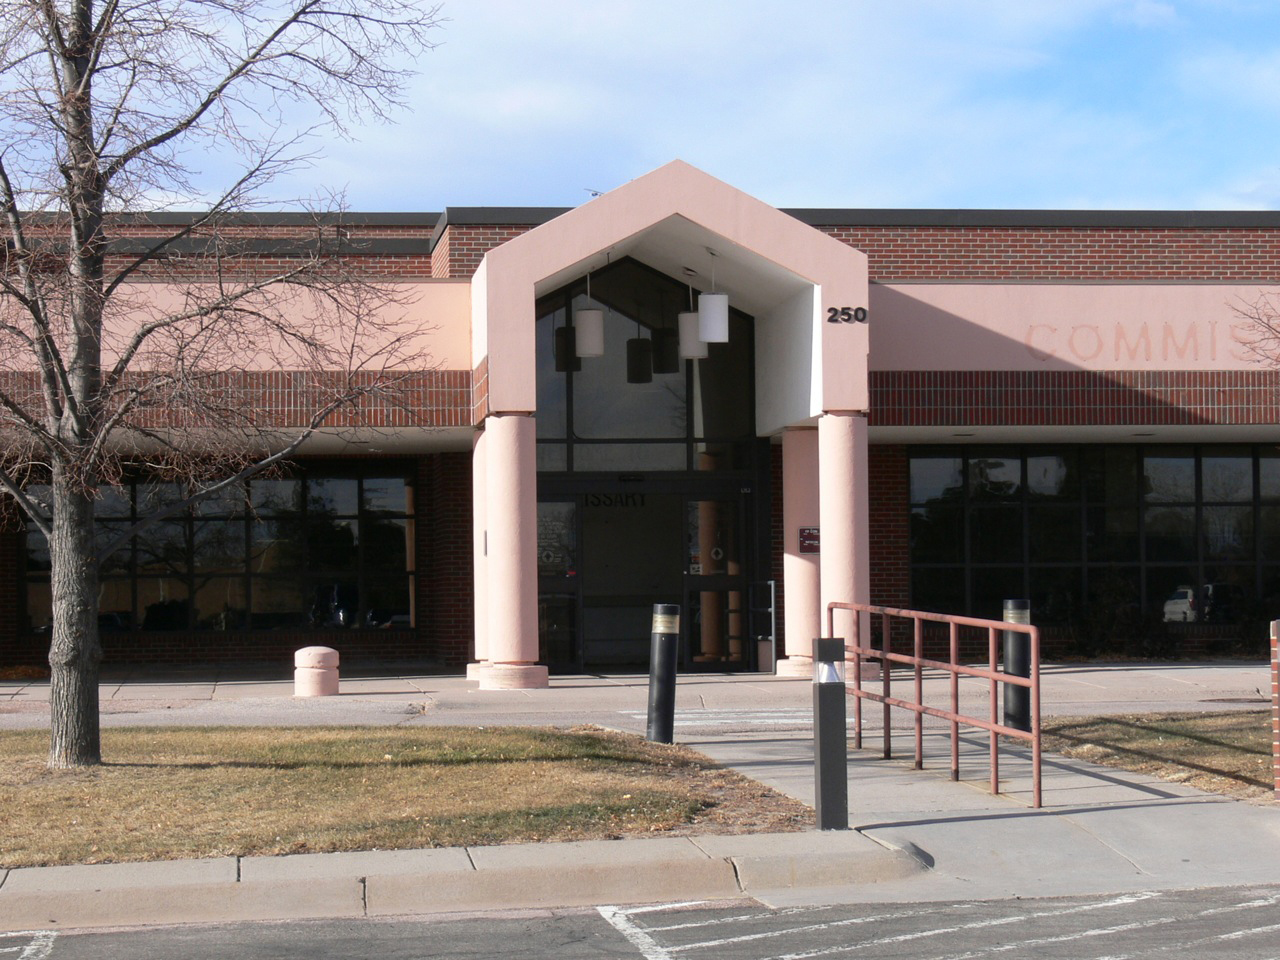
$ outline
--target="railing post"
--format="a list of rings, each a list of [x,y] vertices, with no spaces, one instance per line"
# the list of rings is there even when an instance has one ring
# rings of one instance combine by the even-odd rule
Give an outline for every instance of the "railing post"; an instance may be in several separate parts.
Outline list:
[[[989,756],[990,790],[993,795],[999,794],[999,770],[998,735],[993,728],[998,724],[1000,716],[997,705],[999,683],[994,675],[997,670],[997,630],[993,627],[988,627],[988,671],[992,678],[989,682],[989,721],[991,725],[989,737]]]
[[[882,694],[885,699],[883,706],[883,733],[884,759],[890,759],[892,755],[891,734],[891,706],[887,701],[891,694],[890,660],[887,656],[891,649],[890,628],[890,617],[886,614],[881,614],[881,647],[882,653],[880,665],[882,681]]]
[[[1270,622],[1272,722],[1273,740],[1273,765],[1275,792],[1276,798],[1280,800],[1280,620]]]
[[[923,669],[920,661],[923,656],[923,622],[918,618],[912,618],[913,630],[913,654],[917,661],[914,665],[914,684],[915,702],[918,707],[923,706]],[[919,770],[923,768],[923,713],[916,709],[914,713],[915,754],[915,769]]]
[[[959,676],[954,668],[958,663],[959,642],[958,633],[958,623],[949,622],[949,659],[951,667],[950,676],[951,711],[952,718],[959,716]],[[960,776],[959,765],[959,724],[957,720],[952,719],[950,723],[951,757],[951,777],[952,781],[958,781]]]

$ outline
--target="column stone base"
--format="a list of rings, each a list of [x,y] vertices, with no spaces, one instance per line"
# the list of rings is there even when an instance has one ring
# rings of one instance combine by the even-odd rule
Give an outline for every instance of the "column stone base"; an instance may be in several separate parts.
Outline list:
[[[481,661],[469,662],[466,666],[466,679],[469,681],[479,681],[484,670],[490,666],[489,662]]]
[[[777,661],[775,673],[779,677],[812,679],[814,668],[812,658],[797,655],[793,655]]]
[[[535,664],[501,663],[486,664],[476,672],[480,690],[531,689],[545,688],[549,686],[549,672],[546,666]]]
[[[863,660],[861,664],[861,681],[865,682],[882,680],[882,669],[880,661]],[[854,677],[854,664],[853,660],[847,660],[845,665],[846,669],[846,682],[852,681]]]

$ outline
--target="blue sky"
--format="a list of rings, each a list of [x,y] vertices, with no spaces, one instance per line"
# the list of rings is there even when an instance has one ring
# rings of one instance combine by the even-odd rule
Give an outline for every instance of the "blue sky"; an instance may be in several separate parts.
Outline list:
[[[1280,208],[1280,4],[1275,0],[614,0],[446,0],[439,47],[422,57],[408,110],[396,125],[357,129],[354,140],[328,143],[324,159],[278,186],[282,197],[345,187],[350,207],[362,210],[438,210],[447,205],[574,205],[679,157],[776,206],[1211,209]]]

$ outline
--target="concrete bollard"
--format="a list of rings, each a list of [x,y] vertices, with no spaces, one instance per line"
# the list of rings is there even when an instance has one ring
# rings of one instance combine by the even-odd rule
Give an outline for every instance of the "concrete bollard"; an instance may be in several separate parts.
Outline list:
[[[295,697],[312,697],[337,695],[339,691],[339,653],[331,648],[320,646],[310,646],[295,651]]]

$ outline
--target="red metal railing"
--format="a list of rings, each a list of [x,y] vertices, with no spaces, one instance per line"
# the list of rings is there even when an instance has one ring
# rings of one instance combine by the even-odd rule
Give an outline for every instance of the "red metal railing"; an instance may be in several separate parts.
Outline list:
[[[883,703],[884,757],[888,760],[892,755],[890,707],[898,707],[914,712],[915,769],[923,769],[923,718],[927,715],[950,721],[951,778],[959,781],[959,727],[963,725],[987,730],[990,735],[990,792],[999,794],[999,735],[1030,741],[1032,752],[1033,806],[1041,808],[1040,633],[1036,626],[862,604],[833,602],[827,608],[827,636],[834,636],[834,613],[837,609],[853,611],[854,642],[845,644],[846,660],[852,654],[853,680],[849,692],[854,698],[854,747],[862,748],[862,700],[867,699]],[[1024,678],[997,669],[1000,649],[998,635],[1007,630],[1030,635],[1030,678]],[[1003,725],[999,712],[1000,684],[1010,684],[1030,688],[1030,732]],[[959,680],[962,675],[988,680],[988,720],[959,713]],[[959,631],[962,626],[985,629],[988,635],[988,666],[984,668],[959,663]],[[923,702],[923,672],[925,668],[944,671],[950,674],[950,710],[927,706]],[[949,663],[923,657],[923,622],[934,622],[949,625]],[[913,667],[914,701],[891,696],[891,664],[903,664]],[[891,623],[894,618],[912,621],[913,655],[894,653],[891,648]],[[878,693],[862,689],[861,668],[863,659],[880,661],[882,691]],[[861,612],[880,619],[881,648],[861,643]]]

